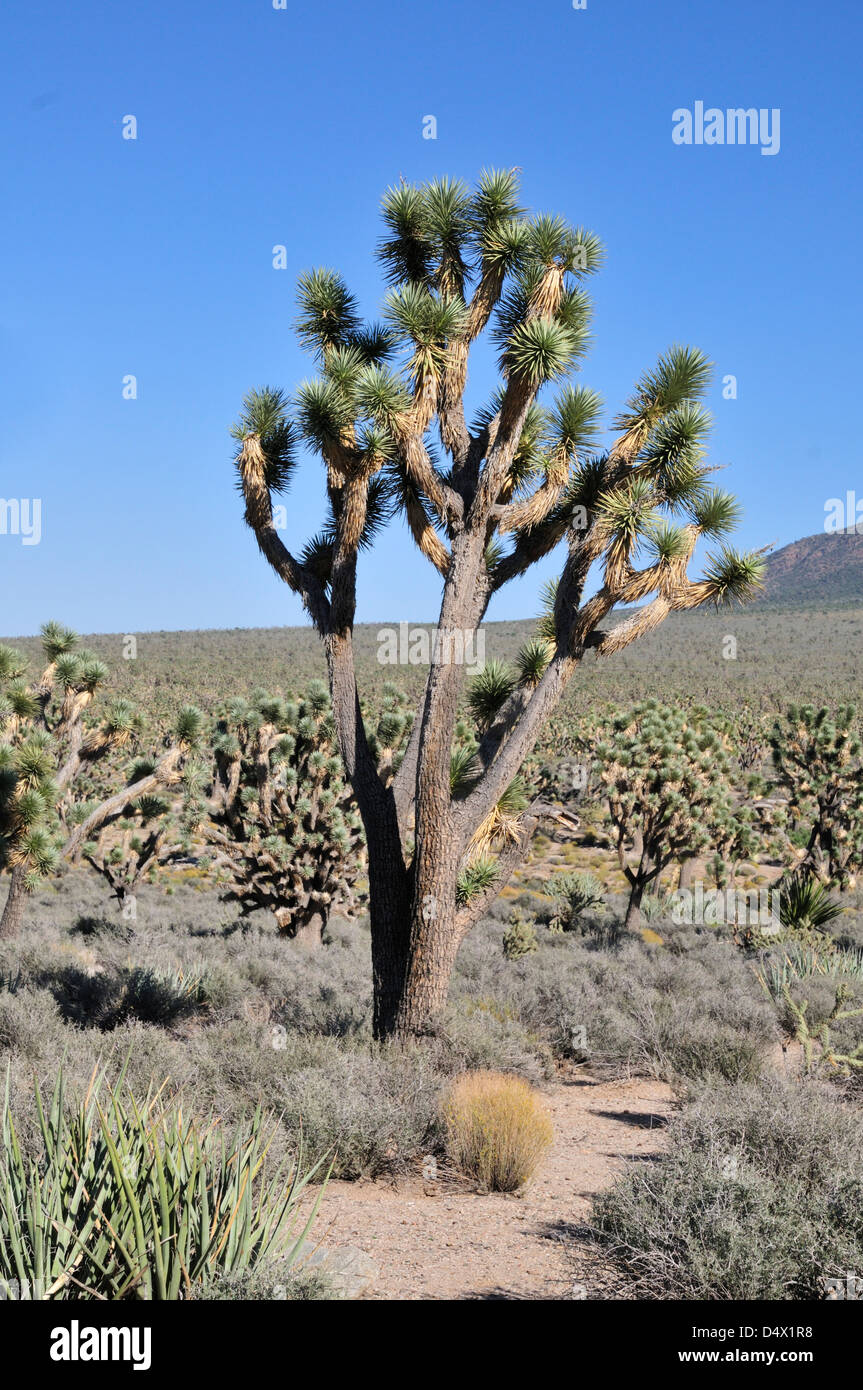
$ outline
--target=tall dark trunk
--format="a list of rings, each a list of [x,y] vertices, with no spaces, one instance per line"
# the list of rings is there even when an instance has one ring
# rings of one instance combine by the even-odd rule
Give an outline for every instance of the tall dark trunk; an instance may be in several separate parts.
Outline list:
[[[373,1037],[380,1041],[394,1036],[399,1005],[403,994],[407,967],[413,871],[405,865],[395,801],[391,790],[381,796],[371,813],[363,816],[368,852],[369,886],[369,905],[373,986]]]
[[[677,887],[678,891],[687,891],[690,889],[696,860],[691,857],[681,859]]]
[[[632,887],[624,921],[624,930],[628,931],[637,928],[641,922],[641,903],[646,885],[645,881],[638,878]]]
[[[0,922],[0,938],[13,938],[19,935],[23,921],[25,907],[28,896],[24,869],[15,868],[11,871],[8,895]]]
[[[370,875],[370,917],[373,984],[373,1036],[380,1042],[396,1034],[399,1009],[404,995],[407,967],[411,893],[411,876],[405,868],[398,838],[388,850],[382,845],[377,845],[373,857],[380,872]]]

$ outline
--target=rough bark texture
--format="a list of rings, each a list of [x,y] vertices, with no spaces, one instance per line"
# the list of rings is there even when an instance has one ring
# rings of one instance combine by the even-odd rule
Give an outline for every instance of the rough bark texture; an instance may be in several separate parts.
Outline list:
[[[624,930],[629,931],[638,927],[641,922],[641,903],[646,883],[640,882],[633,886],[627,907],[624,923]]]
[[[20,934],[28,895],[25,885],[25,877],[23,871],[19,869],[13,869],[10,876],[8,895],[0,922],[0,938],[7,939],[16,937]]]

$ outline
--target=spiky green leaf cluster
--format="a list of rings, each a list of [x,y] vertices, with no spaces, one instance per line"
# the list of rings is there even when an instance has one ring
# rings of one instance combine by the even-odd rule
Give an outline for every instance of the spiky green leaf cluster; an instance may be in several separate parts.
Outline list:
[[[62,1069],[50,1096],[44,1098],[36,1082],[33,1105],[35,1131],[41,1138],[35,1157],[22,1150],[12,1113],[8,1072],[0,1120],[0,1279],[5,1290],[20,1288],[22,1297],[55,1300],[75,1299],[176,1301],[193,1297],[219,1272],[236,1274],[278,1256],[288,1269],[313,1222],[318,1203],[297,1223],[302,1192],[322,1163],[303,1171],[303,1156],[274,1163],[268,1158],[274,1128],[259,1110],[232,1132],[188,1114],[179,1104],[153,1094],[137,1100],[126,1087],[124,1068],[118,1083],[108,1089],[103,1074],[95,1078],[84,1100],[72,1103]]]

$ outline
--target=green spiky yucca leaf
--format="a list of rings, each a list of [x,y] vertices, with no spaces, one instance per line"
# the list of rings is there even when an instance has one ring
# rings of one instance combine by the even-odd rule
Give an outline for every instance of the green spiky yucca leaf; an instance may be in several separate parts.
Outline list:
[[[260,1110],[228,1133],[212,1119],[202,1121],[157,1091],[139,1102],[125,1086],[125,1065],[115,1086],[109,1090],[102,1075],[95,1072],[84,1100],[69,1098],[63,1068],[47,1101],[34,1083],[34,1109],[41,1146],[37,1161],[22,1153],[12,1113],[8,1070],[0,1126],[0,1279],[40,1299],[179,1300],[199,1294],[216,1274],[237,1274],[278,1257],[289,1269],[315,1220],[320,1193],[306,1220],[298,1219],[300,1198],[314,1176],[328,1177],[324,1158],[307,1168],[301,1151],[294,1159],[272,1161],[273,1121]]]
[[[202,732],[204,719],[201,711],[196,706],[186,705],[180,710],[175,727],[177,739],[181,744],[191,748],[196,746]]]
[[[721,551],[708,557],[701,582],[709,592],[709,598],[716,606],[729,605],[746,601],[763,586],[766,564],[765,555],[753,552],[741,553],[729,547],[723,547]]]
[[[705,455],[707,439],[712,428],[712,419],[709,412],[695,401],[687,400],[673,408],[669,413],[659,420],[638,456],[635,466],[663,484],[682,472],[697,470]]]
[[[388,234],[378,243],[377,256],[389,284],[394,285],[405,283],[430,285],[433,271],[434,251],[429,229],[426,203],[423,191],[417,187],[403,182],[386,191],[381,205],[382,217]]]
[[[533,318],[519,325],[512,334],[501,357],[501,368],[505,373],[525,382],[534,388],[561,375],[570,369],[578,355],[584,351],[587,340],[587,330],[575,331],[543,318]]]
[[[656,367],[643,373],[624,410],[615,420],[615,427],[627,430],[639,427],[652,429],[659,425],[661,420],[687,403],[696,401],[704,395],[712,377],[712,364],[699,349],[675,345],[659,358]]]
[[[503,662],[496,660],[487,663],[471,680],[468,687],[467,704],[478,726],[483,729],[490,726],[499,710],[516,687],[516,676]]]
[[[458,878],[456,894],[457,902],[461,905],[466,905],[489,888],[496,880],[498,871],[496,861],[489,858],[479,858],[474,860],[464,868]]]
[[[703,535],[717,538],[736,529],[741,519],[742,510],[738,502],[730,493],[715,488],[705,492],[696,501],[691,509],[692,518]]]
[[[276,388],[266,387],[252,391],[245,396],[240,418],[231,431],[232,437],[239,443],[234,465],[241,471],[244,445],[251,438],[257,438],[260,445],[265,483],[271,491],[278,494],[286,491],[298,462],[297,441],[294,427],[287,417],[287,399],[284,392]],[[237,485],[241,489],[241,478]]]
[[[450,760],[450,787],[452,796],[456,799],[465,795],[475,784],[480,773],[480,765],[476,756],[476,745],[472,743],[458,745],[452,750]]]
[[[26,671],[27,665],[26,659],[15,649],[0,643],[0,681],[15,681]]]
[[[576,456],[591,445],[597,436],[604,403],[598,393],[587,387],[579,385],[565,387],[557,396],[549,413],[548,434],[550,447],[558,450],[568,458]]]
[[[49,662],[55,662],[59,656],[70,653],[79,641],[78,635],[70,628],[52,619],[40,627],[41,644],[44,655]]]
[[[516,656],[516,665],[519,683],[528,687],[535,687],[540,681],[548,666],[554,651],[553,644],[543,637],[537,637],[525,644]]]
[[[362,327],[355,298],[348,289],[341,275],[333,270],[321,267],[299,275],[297,286],[298,315],[295,325],[300,342],[306,350],[322,358],[330,349],[348,345]]]
[[[324,376],[302,382],[297,391],[297,419],[303,437],[324,451],[334,443],[340,443],[344,433],[352,427],[356,418],[356,410],[353,401],[342,385]]]
[[[808,931],[821,932],[843,913],[842,904],[830,895],[826,887],[811,875],[804,873],[797,873],[787,877],[779,884],[779,918],[783,926],[790,930],[804,933]]]

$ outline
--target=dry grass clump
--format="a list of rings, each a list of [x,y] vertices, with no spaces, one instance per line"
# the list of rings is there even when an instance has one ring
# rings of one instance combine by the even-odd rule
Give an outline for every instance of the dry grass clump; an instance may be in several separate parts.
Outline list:
[[[455,1081],[443,1106],[449,1157],[457,1167],[477,1180],[488,1191],[514,1192],[533,1175],[553,1137],[551,1121],[538,1095],[523,1078],[492,1071],[465,1073]]]

